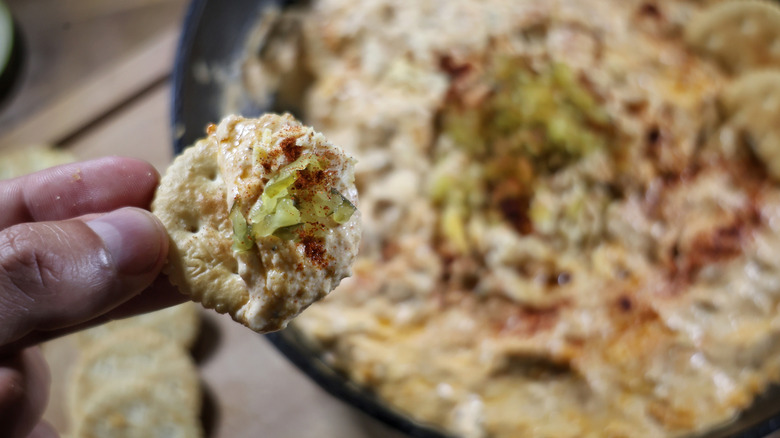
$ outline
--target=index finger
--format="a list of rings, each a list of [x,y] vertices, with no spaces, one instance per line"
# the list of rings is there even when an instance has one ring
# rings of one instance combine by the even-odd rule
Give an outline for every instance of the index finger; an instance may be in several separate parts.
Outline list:
[[[63,165],[21,177],[5,181],[0,181],[0,207],[4,211],[0,218],[0,230],[19,223],[67,219],[92,213],[108,212],[126,206],[148,208],[159,180],[159,173],[150,164],[140,160],[117,157],[108,157],[89,161]]]

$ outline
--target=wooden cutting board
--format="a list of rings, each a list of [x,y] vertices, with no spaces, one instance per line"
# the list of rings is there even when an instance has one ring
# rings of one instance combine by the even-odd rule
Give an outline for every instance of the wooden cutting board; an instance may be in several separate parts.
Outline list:
[[[163,172],[172,159],[169,113],[170,89],[169,78],[186,0],[127,0],[120,2],[97,0],[13,0],[7,2],[26,33],[29,48],[27,69],[19,90],[0,115],[0,148],[19,148],[32,144],[50,144],[71,150],[80,160],[109,155],[121,155],[145,159]],[[290,364],[262,337],[216,313],[204,310],[201,338],[195,352],[207,397],[205,421],[210,437],[383,438],[401,437],[365,415],[327,395]],[[44,417],[63,434],[69,429],[64,401],[64,392],[71,365],[78,352],[75,342],[67,337],[46,343],[43,347],[51,368],[52,386],[50,401]],[[39,77],[47,71],[50,77]]]

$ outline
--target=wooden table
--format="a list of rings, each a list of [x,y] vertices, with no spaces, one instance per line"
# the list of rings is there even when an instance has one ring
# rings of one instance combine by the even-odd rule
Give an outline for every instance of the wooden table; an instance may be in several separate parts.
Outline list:
[[[51,144],[71,150],[80,160],[109,155],[122,155],[145,159],[163,171],[172,159],[169,120],[170,86],[168,82],[181,21],[186,5],[186,0],[10,0],[6,2],[14,14],[25,37],[27,59],[19,87],[0,112],[0,148],[18,148],[33,144]],[[216,313],[204,311],[204,334],[207,338],[197,353],[202,378],[211,401],[209,428],[212,437],[381,438],[402,437],[359,412],[330,397],[307,379],[260,336]],[[76,353],[74,343],[66,338],[44,345],[53,375],[51,401],[44,417],[64,433],[68,427],[63,405],[63,383],[67,377],[68,367]]]

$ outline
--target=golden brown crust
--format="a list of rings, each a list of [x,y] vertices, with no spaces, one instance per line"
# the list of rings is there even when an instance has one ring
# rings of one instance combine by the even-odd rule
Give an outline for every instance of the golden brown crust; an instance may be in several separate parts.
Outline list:
[[[302,63],[318,66],[305,109],[312,122],[377,167],[365,166],[359,177],[366,233],[352,281],[299,318],[294,324],[326,351],[330,363],[412,417],[465,436],[689,436],[734,418],[777,373],[776,345],[777,246],[757,236],[777,234],[777,203],[764,203],[777,191],[740,133],[725,126],[714,102],[732,78],[707,57],[694,56],[679,32],[702,7],[700,1],[623,2],[610,0],[568,1],[421,1],[401,10],[390,0],[363,8],[348,0],[321,0],[301,27],[308,33]],[[567,120],[564,76],[544,77],[546,68],[559,73],[560,62],[596,101],[572,120],[607,111],[586,125],[568,124],[561,154],[555,151],[558,126],[544,133],[543,123]],[[609,120],[593,134],[608,147],[573,149],[599,120]],[[449,80],[438,95],[428,86],[438,74]],[[752,55],[773,45],[762,41],[759,46],[734,45]],[[403,11],[403,19],[385,19],[386,11]],[[765,254],[758,262],[755,246],[763,240]],[[537,120],[525,118],[546,107]],[[437,8],[440,22],[425,8]],[[743,30],[716,26],[715,32]],[[359,53],[382,54],[366,60]],[[404,50],[413,57],[394,56]],[[556,81],[564,87],[545,88]]]
[[[721,102],[729,123],[742,134],[746,135],[749,139],[749,143],[766,168],[770,176],[776,180],[780,180],[780,127],[777,122],[777,115],[780,111],[780,70],[759,70],[746,73],[726,87],[721,97]]]

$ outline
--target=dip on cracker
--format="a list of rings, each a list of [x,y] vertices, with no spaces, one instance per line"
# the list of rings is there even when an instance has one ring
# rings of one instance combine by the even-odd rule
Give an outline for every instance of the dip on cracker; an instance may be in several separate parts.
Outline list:
[[[170,261],[166,269],[172,283],[194,300],[231,316],[255,331],[266,332],[280,329],[312,303],[326,295],[350,274],[350,267],[356,256],[360,237],[360,215],[356,208],[357,192],[354,183],[354,160],[311,128],[304,126],[289,115],[267,114],[257,119],[229,116],[218,125],[209,126],[207,136],[177,158],[162,180],[151,209],[166,226],[172,241]]]

